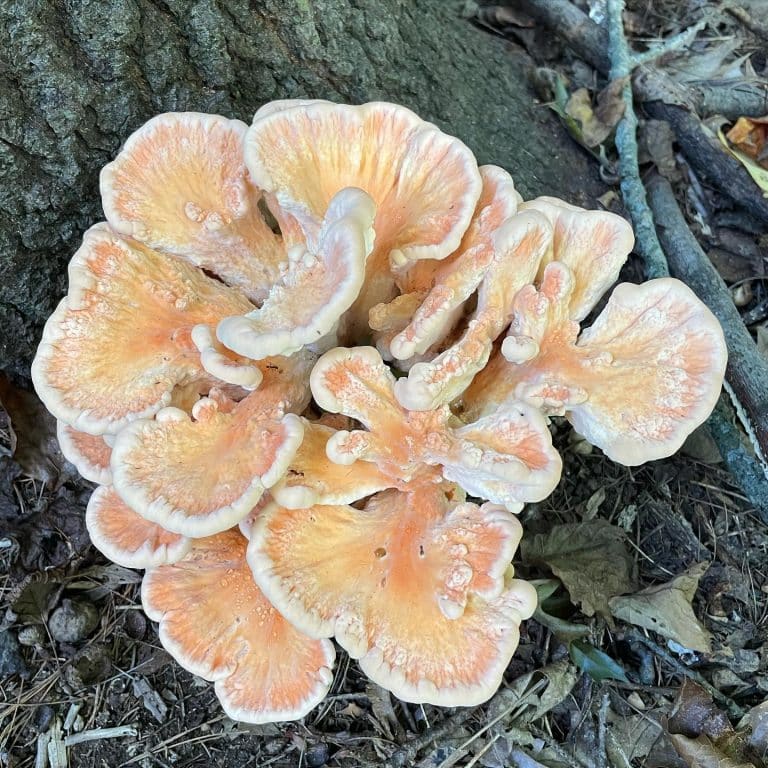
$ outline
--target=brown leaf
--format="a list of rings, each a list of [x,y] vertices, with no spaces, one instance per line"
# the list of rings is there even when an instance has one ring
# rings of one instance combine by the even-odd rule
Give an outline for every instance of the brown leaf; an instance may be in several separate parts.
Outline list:
[[[768,116],[758,118],[740,117],[726,135],[727,139],[744,154],[753,159],[764,168],[768,169]]]
[[[743,722],[739,724],[740,728],[746,725],[751,731],[748,741],[749,748],[757,755],[764,759],[768,754],[768,701],[765,701],[750,710],[745,717]]]
[[[0,374],[0,404],[8,415],[11,427],[13,456],[16,461],[29,476],[44,482],[55,481],[59,475],[59,469],[64,465],[64,459],[60,452],[56,435],[56,420],[47,410],[35,393],[18,387],[4,374]]]
[[[627,549],[625,533],[619,528],[601,520],[592,520],[584,523],[555,526],[546,533],[533,536],[522,543],[522,559],[528,563],[544,563],[561,580],[575,603],[580,603],[584,612],[588,617],[598,613],[611,621],[609,601],[612,597],[636,589],[635,564]]]
[[[672,182],[677,181],[681,178],[681,173],[677,166],[673,145],[675,138],[673,130],[666,121],[652,120],[643,121],[640,137],[639,148],[642,163],[649,160],[654,163],[660,174]]]
[[[708,563],[699,563],[692,566],[683,573],[666,583],[646,588],[634,594],[613,598],[610,602],[610,609],[615,617],[633,624],[656,632],[691,650],[711,653],[711,637],[695,616],[691,603],[701,577],[708,568]]]
[[[670,736],[671,740],[681,757],[690,768],[755,768],[754,763],[739,762],[727,756],[711,743],[709,739],[703,735],[693,739],[676,734]]]
[[[628,78],[620,78],[613,81],[602,91],[598,95],[594,109],[588,90],[582,87],[572,93],[565,107],[566,114],[580,124],[582,141],[588,147],[594,147],[603,143],[611,134],[624,113],[625,107],[622,97],[622,90]]]
[[[672,733],[683,735],[690,738],[695,738],[703,734],[716,742],[732,734],[733,730],[726,714],[717,707],[709,693],[702,687],[688,679],[684,679],[668,721],[668,730]]]

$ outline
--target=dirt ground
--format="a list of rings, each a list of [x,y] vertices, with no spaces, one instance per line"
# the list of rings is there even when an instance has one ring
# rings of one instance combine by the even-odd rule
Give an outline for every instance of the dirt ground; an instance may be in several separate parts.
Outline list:
[[[521,641],[500,692],[484,706],[454,710],[401,703],[368,681],[342,651],[329,698],[302,722],[257,727],[235,723],[223,714],[210,684],[181,669],[160,646],[155,625],[143,616],[139,598],[140,574],[107,562],[89,543],[82,512],[92,488],[58,453],[52,421],[23,381],[0,380],[0,400],[5,408],[0,436],[0,767],[71,768],[246,766],[431,766],[647,768],[761,768],[768,750],[768,527],[723,466],[706,428],[699,430],[676,457],[635,468],[620,467],[574,435],[567,423],[554,422],[552,431],[565,463],[561,485],[546,502],[528,506],[521,515],[527,537],[515,563],[519,574],[536,582],[542,605],[534,618],[523,625]],[[641,169],[658,168],[671,180],[691,227],[723,276],[759,347],[768,348],[765,226],[747,216],[719,190],[700,181],[667,127],[644,122],[641,127]],[[539,80],[563,84],[570,98],[555,105],[572,134],[596,158],[594,167],[613,188],[601,203],[620,212],[613,133],[618,116],[605,80],[523,10],[467,4],[467,21],[539,54]],[[742,82],[767,76],[766,45],[760,29],[731,14],[718,14],[687,43],[654,63],[680,82]],[[642,50],[691,28],[715,7],[705,2],[634,2],[624,19],[632,43]],[[642,280],[642,262],[634,257],[621,277]],[[598,19],[601,3],[582,4]]]

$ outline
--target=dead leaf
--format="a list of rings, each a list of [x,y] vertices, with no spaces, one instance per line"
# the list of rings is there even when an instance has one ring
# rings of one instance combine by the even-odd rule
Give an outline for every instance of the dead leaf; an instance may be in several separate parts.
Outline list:
[[[648,755],[659,740],[666,737],[662,727],[653,717],[645,714],[626,717],[619,716],[609,711],[609,726],[607,730],[606,747],[608,753],[614,763],[622,761],[624,765],[630,765],[634,761],[640,761]]]
[[[667,727],[670,732],[692,738],[704,735],[716,742],[733,734],[733,729],[726,714],[716,706],[710,694],[703,688],[689,679],[684,679],[669,717]]]
[[[715,464],[722,462],[722,458],[717,445],[713,438],[707,425],[702,425],[692,432],[686,439],[681,449],[682,453],[704,463]]]
[[[530,564],[540,563],[549,567],[555,575],[559,577],[568,591],[573,602],[581,604],[583,611],[588,617],[598,613],[611,621],[609,601],[614,596],[633,591],[637,587],[634,561],[627,550],[625,533],[619,528],[603,520],[594,520],[581,523],[555,526],[547,532],[523,540],[521,549],[523,561]]]
[[[726,135],[730,143],[746,155],[754,160],[762,167],[768,169],[768,116],[758,118],[740,117]]]
[[[763,761],[768,755],[768,701],[764,701],[749,711],[743,720],[739,725],[740,728],[749,728],[751,731],[748,741],[749,748]]]
[[[525,725],[538,719],[564,700],[575,686],[579,676],[578,669],[565,658],[534,671],[517,678],[497,695],[489,709],[487,715],[490,720],[512,710],[510,721],[516,726]]]
[[[674,733],[670,737],[678,753],[690,768],[756,768],[753,763],[739,762],[728,757],[715,747],[707,737],[703,735],[693,739]]]
[[[656,632],[690,650],[711,653],[711,636],[698,620],[693,611],[691,603],[701,577],[708,568],[708,563],[700,563],[692,566],[683,573],[666,583],[649,587],[631,595],[615,597],[610,601],[610,609],[615,617],[633,624]]]
[[[391,695],[388,691],[372,682],[369,682],[366,686],[366,694],[370,702],[375,722],[378,726],[378,730],[390,739],[394,739],[396,735],[401,738],[404,736],[404,730],[398,719],[393,706]]]
[[[672,182],[678,181],[681,177],[681,173],[677,166],[673,144],[675,140],[674,132],[668,122],[648,119],[643,122],[640,134],[639,149],[641,162],[652,161],[660,174]]]
[[[740,150],[730,145],[724,135],[722,130],[718,130],[718,138],[730,154],[740,161],[752,178],[762,191],[764,197],[768,197],[768,169],[761,166],[753,159]]]
[[[625,106],[622,96],[622,90],[628,78],[619,78],[612,81],[598,95],[594,109],[588,90],[582,87],[572,93],[565,107],[565,113],[579,123],[582,142],[589,147],[595,147],[603,143],[612,133],[615,127],[624,114]]]
[[[65,461],[60,451],[56,435],[56,420],[48,411],[34,392],[18,387],[4,374],[0,374],[0,405],[8,414],[11,430],[13,457],[28,475],[44,482],[51,482],[56,480]]]
[[[605,488],[601,486],[597,489],[587,501],[583,515],[583,520],[591,520],[595,518],[606,497],[606,493]]]
[[[750,54],[739,56],[735,53],[742,45],[742,40],[735,36],[718,44],[707,45],[704,49],[690,47],[667,57],[665,61],[665,70],[677,81],[682,83],[695,81],[718,80],[742,80],[744,76],[743,67]]]

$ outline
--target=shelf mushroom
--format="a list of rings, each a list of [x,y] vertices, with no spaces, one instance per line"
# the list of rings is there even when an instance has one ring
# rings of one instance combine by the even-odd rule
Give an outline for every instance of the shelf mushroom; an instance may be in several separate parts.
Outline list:
[[[145,568],[141,597],[148,616],[159,623],[161,642],[181,665],[210,681],[229,716],[253,723],[302,718],[323,698],[331,686],[335,639],[372,679],[405,700],[453,706],[481,703],[493,694],[519,641],[519,624],[534,611],[535,590],[515,577],[511,562],[523,531],[514,513],[552,492],[563,468],[548,428],[549,416],[563,415],[615,460],[631,465],[671,454],[714,407],[727,358],[722,333],[713,317],[686,287],[671,278],[617,287],[591,326],[588,316],[617,277],[634,239],[627,223],[608,212],[581,210],[550,197],[522,202],[509,173],[477,162],[464,144],[395,104],[338,105],[310,99],[265,104],[250,125],[218,116],[187,113],[161,114],[136,131],[100,177],[106,221],[89,229],[69,266],[69,292],[47,322],[32,370],[36,390],[57,421],[62,450],[84,476],[98,484],[86,509],[86,524],[96,548],[125,567]]]
[[[309,638],[293,627],[266,599],[254,582],[245,558],[247,541],[236,529],[196,540],[188,554],[178,562],[149,570],[142,583],[142,603],[148,616],[158,622],[161,642],[181,665],[195,674],[215,682],[216,693],[226,713],[232,718],[251,723],[264,723],[302,718],[325,697],[333,679],[334,647],[328,640]]]
[[[300,630],[312,638],[335,638],[371,679],[403,700],[447,706],[471,706],[486,700],[495,692],[519,640],[519,624],[533,613],[537,596],[531,584],[512,578],[510,562],[523,532],[517,519],[501,506],[490,504],[479,505],[451,500],[451,489],[429,483],[412,486],[406,493],[391,489],[372,496],[361,511],[349,506],[316,506],[295,511],[271,504],[254,520],[247,558],[259,586],[275,607]]]

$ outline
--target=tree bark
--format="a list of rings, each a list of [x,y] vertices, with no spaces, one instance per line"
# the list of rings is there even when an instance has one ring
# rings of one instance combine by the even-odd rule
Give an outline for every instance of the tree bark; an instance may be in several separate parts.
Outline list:
[[[594,165],[570,140],[547,108],[536,103],[525,74],[533,62],[523,53],[462,21],[454,4],[438,0],[19,0],[0,4],[0,326],[0,369],[26,374],[44,322],[66,290],[66,265],[86,228],[102,218],[98,188],[98,170],[113,157],[126,137],[152,115],[165,111],[209,111],[248,121],[260,105],[271,99],[309,97],[352,102],[387,100],[402,103],[466,142],[482,163],[495,163],[511,171],[523,195],[554,194],[587,206],[603,191]]]

